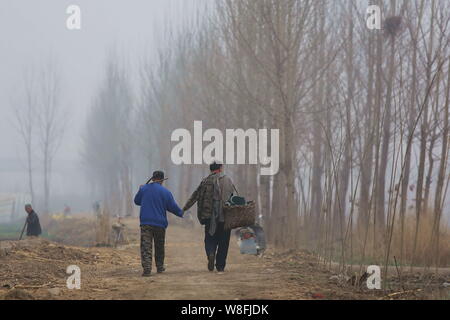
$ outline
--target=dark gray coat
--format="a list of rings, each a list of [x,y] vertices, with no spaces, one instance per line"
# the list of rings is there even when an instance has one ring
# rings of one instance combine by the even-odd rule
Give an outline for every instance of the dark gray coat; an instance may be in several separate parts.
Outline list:
[[[33,210],[28,216],[26,222],[27,220],[27,236],[39,236],[42,232],[38,216]]]

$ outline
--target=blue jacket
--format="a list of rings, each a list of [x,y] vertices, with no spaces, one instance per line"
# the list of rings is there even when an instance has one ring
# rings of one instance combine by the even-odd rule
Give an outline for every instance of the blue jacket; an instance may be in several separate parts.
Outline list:
[[[180,217],[183,217],[183,212],[176,203],[171,192],[160,184],[158,183],[152,183],[142,186],[139,190],[134,199],[135,205],[141,206],[140,211],[140,225],[149,225],[163,228],[167,228],[168,224],[166,210]]]

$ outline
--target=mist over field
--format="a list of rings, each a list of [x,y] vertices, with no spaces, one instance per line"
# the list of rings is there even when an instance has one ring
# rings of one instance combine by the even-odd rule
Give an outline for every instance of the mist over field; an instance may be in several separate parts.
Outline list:
[[[13,224],[0,238],[11,240],[25,217],[24,205],[29,202],[43,218],[47,238],[61,243],[84,246],[109,245],[108,233],[115,218],[122,217],[138,226],[139,209],[133,198],[156,170],[163,170],[168,179],[164,183],[181,207],[210,172],[209,165],[214,159],[224,164],[224,173],[233,179],[239,194],[256,203],[256,222],[267,233],[267,242],[278,250],[306,250],[291,259],[311,262],[317,257],[323,265],[344,267],[374,263],[385,266],[385,273],[393,266],[446,268],[450,267],[450,171],[449,167],[450,125],[450,0],[314,0],[38,0],[0,0],[0,226]],[[191,210],[189,223],[198,227],[195,210]],[[256,280],[261,281],[257,262],[252,266]],[[180,227],[182,238],[190,239],[186,230]],[[137,228],[130,243],[138,242]],[[64,210],[75,220],[68,222]]]
[[[129,68],[135,72],[139,63],[147,53],[153,55],[156,49],[164,46],[168,39],[168,28],[175,30],[196,14],[196,10],[202,6],[202,1],[151,0],[113,1],[76,1],[82,10],[82,30],[71,31],[66,28],[66,20],[69,16],[65,11],[72,1],[47,0],[39,1],[21,1],[8,0],[0,2],[0,58],[2,62],[0,77],[0,113],[1,117],[0,136],[0,193],[29,193],[27,181],[26,156],[23,142],[16,129],[15,118],[12,110],[12,101],[19,96],[27,73],[38,70],[40,66],[51,61],[57,65],[60,73],[60,101],[67,113],[63,139],[54,160],[54,169],[52,173],[52,210],[61,211],[64,203],[69,203],[77,210],[90,210],[92,201],[96,200],[89,190],[89,185],[83,172],[80,154],[83,148],[82,136],[85,129],[86,118],[96,91],[100,87],[107,56],[109,51],[116,50]],[[33,167],[35,171],[37,193],[42,195],[43,191],[38,187],[43,184],[41,153],[36,149],[33,153]],[[135,82],[134,89],[138,86]]]

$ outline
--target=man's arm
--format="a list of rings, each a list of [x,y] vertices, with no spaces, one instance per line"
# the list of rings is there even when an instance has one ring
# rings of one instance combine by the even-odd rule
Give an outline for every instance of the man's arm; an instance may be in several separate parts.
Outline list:
[[[172,213],[177,216],[182,217],[183,217],[183,210],[180,208],[179,207],[173,197],[172,193],[169,192],[166,204],[167,207],[166,210]]]
[[[186,211],[190,209],[198,200],[198,199],[200,188],[202,184],[200,184],[200,186],[196,189],[187,202],[183,208],[183,211]]]
[[[139,206],[141,205],[142,199],[142,190],[143,186],[140,186],[139,190],[135,196],[134,201],[135,204]]]

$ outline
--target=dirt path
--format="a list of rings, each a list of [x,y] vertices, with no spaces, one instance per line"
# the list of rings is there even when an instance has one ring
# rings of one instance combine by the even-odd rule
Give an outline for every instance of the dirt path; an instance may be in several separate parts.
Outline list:
[[[305,251],[273,252],[270,248],[263,258],[249,255],[241,255],[234,236],[231,239],[226,273],[208,272],[203,245],[203,232],[199,229],[188,229],[175,226],[169,226],[166,238],[166,272],[162,274],[154,274],[149,278],[141,277],[142,270],[140,262],[137,221],[128,221],[129,232],[134,242],[128,246],[116,249],[110,248],[91,248],[73,247],[38,239],[10,243],[6,242],[0,243],[0,284],[0,298],[11,299],[95,299],[207,300],[287,299],[373,299],[386,298],[387,293],[395,293],[395,299],[425,299],[429,298],[448,299],[450,294],[447,289],[440,288],[440,284],[448,280],[450,275],[444,275],[432,281],[417,275],[411,275],[406,295],[395,283],[396,277],[388,281],[394,285],[389,292],[383,292],[358,288],[331,280],[337,276],[331,271],[321,267],[314,256]],[[81,270],[81,290],[66,289],[66,267],[72,264],[78,265]],[[1,248],[12,245],[11,249]],[[425,283],[429,287],[422,290]]]
[[[86,266],[82,272],[82,290],[64,290],[60,298],[77,299],[193,299],[300,299],[308,297],[293,286],[288,285],[289,274],[279,272],[270,259],[240,254],[235,237],[231,239],[227,268],[224,274],[207,271],[201,230],[192,230],[175,227],[170,227],[167,232],[166,241],[166,272],[162,274],[154,274],[149,278],[141,278],[142,271],[139,258],[139,247],[135,245],[117,250],[121,261],[115,261],[119,264],[108,266],[103,264],[96,267]]]

